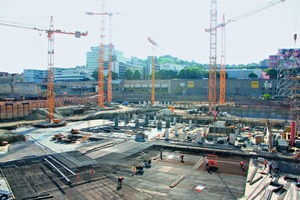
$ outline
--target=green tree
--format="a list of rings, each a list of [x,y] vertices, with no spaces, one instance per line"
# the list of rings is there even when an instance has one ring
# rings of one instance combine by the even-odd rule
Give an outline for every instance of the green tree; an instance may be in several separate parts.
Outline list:
[[[265,94],[264,93],[263,98],[267,100],[271,99],[271,95],[269,94]]]
[[[277,70],[273,68],[270,68],[265,70],[266,74],[266,75],[270,76],[270,79],[276,79],[277,77],[278,70],[277,72]]]
[[[159,79],[172,79],[176,78],[177,72],[176,72],[173,70],[161,70],[157,72],[156,73],[156,78]]]
[[[97,82],[98,80],[98,71],[93,71],[92,76]]]
[[[133,74],[133,79],[136,80],[140,80],[141,74],[142,73],[138,70],[135,70]]]
[[[125,72],[125,79],[129,80],[133,80],[133,71],[131,69],[127,69]]]
[[[252,79],[256,79],[258,76],[254,73],[253,72],[249,74],[248,77]]]
[[[117,80],[119,75],[117,74],[119,73],[113,72],[112,73],[112,80]]]

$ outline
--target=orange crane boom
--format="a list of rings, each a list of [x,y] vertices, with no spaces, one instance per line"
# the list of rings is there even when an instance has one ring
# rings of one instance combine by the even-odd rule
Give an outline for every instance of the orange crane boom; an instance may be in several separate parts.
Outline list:
[[[57,29],[55,31],[53,24],[53,17],[51,17],[50,22],[50,28],[48,29],[38,28],[33,26],[21,24],[14,22],[4,21],[0,21],[0,25],[18,28],[34,30],[39,31],[44,31],[47,33],[48,43],[48,68],[47,89],[47,99],[48,117],[49,123],[53,121],[54,115],[55,100],[54,91],[53,76],[54,56],[54,33],[64,34],[71,35],[75,35],[75,37],[79,38],[82,36],[87,36],[88,32],[83,33],[78,31],[74,32],[68,32]]]

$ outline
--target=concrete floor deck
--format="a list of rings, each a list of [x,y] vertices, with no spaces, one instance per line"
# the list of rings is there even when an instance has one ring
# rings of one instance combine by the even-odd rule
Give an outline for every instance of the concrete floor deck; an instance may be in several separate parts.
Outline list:
[[[143,143],[137,143],[133,146],[132,141],[108,148],[115,148],[115,150],[108,154],[102,154],[95,160],[85,155],[80,158],[80,151],[67,152],[60,154],[55,154],[55,158],[67,166],[72,165],[72,170],[80,176],[73,176],[65,172],[73,184],[69,185],[65,184],[61,177],[49,167],[41,157],[25,159],[2,164],[3,175],[6,177],[15,196],[19,199],[42,195],[49,195],[56,199],[166,199],[236,199],[241,198],[244,194],[246,179],[246,172],[241,170],[239,164],[240,160],[249,161],[240,157],[230,157],[218,156],[218,170],[207,171],[205,167],[203,155],[193,155],[186,152],[167,150],[163,150],[163,159],[159,160],[159,146],[153,146]],[[152,159],[152,166],[144,170],[143,174],[133,174],[131,170],[133,164],[141,164],[144,159]],[[124,183],[122,188],[117,188],[117,176],[124,176]],[[168,187],[177,180],[184,175],[184,179],[173,188]],[[185,154],[184,162],[180,162],[179,154]],[[86,166],[74,165],[77,162],[87,162]],[[197,185],[205,187],[200,192],[196,190]],[[95,172],[92,175],[89,173],[92,168]],[[66,160],[73,161],[68,163]]]

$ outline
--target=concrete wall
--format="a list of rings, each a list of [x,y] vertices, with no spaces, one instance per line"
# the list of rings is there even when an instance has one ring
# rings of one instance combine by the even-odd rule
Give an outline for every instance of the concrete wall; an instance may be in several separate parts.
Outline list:
[[[218,110],[220,112],[226,112],[232,115],[235,115],[240,117],[249,118],[263,118],[282,119],[288,119],[290,114],[290,111],[287,109],[280,109],[280,107],[276,108],[268,108],[268,109],[261,107],[253,107],[249,108],[237,107],[231,107],[227,106],[229,107],[219,107]]]
[[[208,79],[192,80],[194,79],[175,79],[171,80],[156,80],[157,95],[162,94],[164,98],[164,94],[169,95],[184,95],[181,97],[189,99],[189,96],[194,96],[206,102],[208,98]],[[227,79],[226,84],[226,101],[235,101],[235,98],[240,97],[258,97],[264,93],[275,94],[275,80],[272,81],[272,89],[265,89],[264,86],[265,80],[234,79]],[[46,91],[47,85],[46,83],[37,85],[30,83],[4,83],[0,85],[0,97],[39,96],[44,91]],[[96,93],[97,81],[88,81],[84,82],[60,82],[54,83],[54,88],[56,95],[91,95]],[[126,85],[126,88],[130,87],[129,94],[144,94],[147,99],[151,91],[151,80],[125,80],[118,85],[113,85],[113,94],[122,94]],[[141,89],[143,84],[148,85],[149,87],[148,92],[142,92]],[[258,81],[258,88],[252,88],[252,81]],[[217,94],[217,100],[219,97],[219,83],[218,81],[216,90]]]
[[[37,96],[40,92],[41,91],[37,85],[29,83],[11,83],[13,84],[6,83],[2,83],[4,84],[0,84],[0,97],[10,97],[17,98],[21,96],[26,96],[24,97],[31,96]]]

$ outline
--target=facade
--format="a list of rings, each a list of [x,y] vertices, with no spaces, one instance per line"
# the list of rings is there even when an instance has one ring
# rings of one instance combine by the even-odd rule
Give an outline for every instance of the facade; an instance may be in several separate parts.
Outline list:
[[[86,68],[89,74],[92,74],[92,72],[97,71],[98,71],[99,65],[100,48],[99,46],[95,46],[90,48],[90,51],[87,52],[86,57]],[[125,63],[130,62],[130,59],[125,57],[124,56],[122,51],[116,50],[113,46],[112,53],[112,58],[113,62],[120,62]],[[109,55],[109,45],[104,45],[104,60],[105,64],[104,65],[106,71],[108,69]]]
[[[69,82],[82,81],[90,80],[94,79],[90,77],[86,71],[84,67],[78,67],[74,68],[54,68],[53,71],[54,78],[54,82]]]
[[[258,79],[260,79],[262,76],[262,70],[260,69],[226,69],[226,73],[228,74],[228,78],[241,79],[249,79],[249,74],[254,73],[256,74]]]
[[[167,63],[166,64],[162,64],[160,67],[160,70],[172,70],[176,72],[180,72],[179,71],[185,68],[185,66],[178,65],[174,64],[170,63],[172,64]]]
[[[53,68],[54,82],[63,82],[82,81],[90,80],[93,79],[89,76],[84,67],[77,67],[75,68]],[[48,71],[46,70],[25,69],[24,69],[23,73],[24,75],[24,82],[31,83],[46,83],[47,81]]]
[[[274,69],[278,68],[278,56],[276,55],[270,55],[269,58],[269,68],[274,68]]]
[[[43,70],[29,69],[25,69],[23,70],[24,82],[31,83],[46,83],[47,81],[47,70]]]

